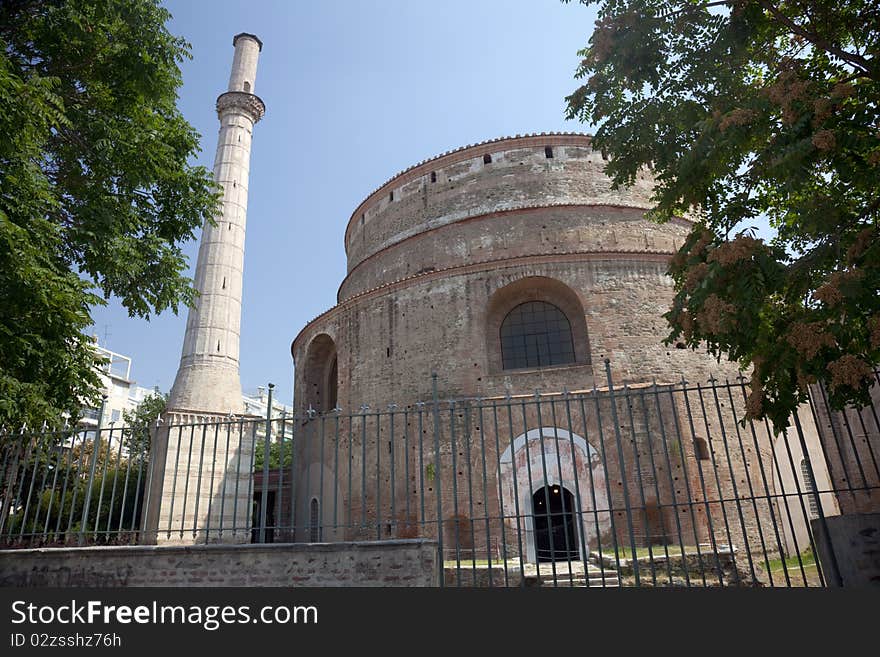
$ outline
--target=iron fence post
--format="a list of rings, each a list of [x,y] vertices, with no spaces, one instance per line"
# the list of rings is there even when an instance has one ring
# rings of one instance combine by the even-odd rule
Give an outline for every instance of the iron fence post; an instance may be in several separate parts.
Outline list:
[[[272,400],[274,387],[274,383],[268,383],[268,396],[265,427],[263,465],[263,472],[261,496],[261,501],[259,533],[259,543],[266,543],[266,528],[268,493],[270,450],[272,407]],[[249,477],[253,478],[253,472],[251,472]]]
[[[342,409],[337,405],[333,410],[335,416],[334,439],[334,471],[333,494],[333,516],[334,520],[333,529],[333,536],[334,540],[338,540],[338,494],[339,488],[338,484],[339,480],[339,458],[340,416]]]
[[[623,482],[623,494],[632,555],[633,573],[636,586],[640,586],[640,578],[638,558],[635,542],[631,503],[628,490],[629,486],[624,468],[624,458],[622,446],[622,441],[610,366],[610,361],[607,357],[604,361],[611,411],[617,445],[619,464]]]
[[[441,587],[445,587],[445,572],[443,542],[442,509],[440,459],[440,442],[439,438],[440,430],[439,404],[438,387],[438,376],[436,372],[431,372],[432,384],[433,413],[434,433],[435,464],[434,473],[434,482],[436,490],[437,506],[437,532],[440,567],[440,575],[439,582]]]
[[[214,503],[215,497],[214,488],[214,484],[217,462],[217,450],[219,439],[219,431],[220,423],[214,421],[213,442],[209,483],[208,489],[209,495],[205,526],[205,544],[210,543],[211,521],[212,515],[214,511]],[[222,513],[218,529],[218,538],[222,537],[221,531],[222,529]],[[203,440],[207,434],[206,432],[203,436]]]
[[[99,450],[100,434],[102,426],[103,415],[108,395],[103,395],[98,417],[91,459],[90,472],[86,489],[83,509],[78,537],[79,546],[85,544],[86,531],[86,527],[92,491],[91,491],[97,464]],[[83,448],[85,447],[85,442]]]
[[[219,519],[217,531],[218,538],[222,541],[224,520],[226,508],[227,484],[229,468],[228,463],[230,448],[232,422],[230,418],[222,424],[225,428],[225,446],[223,452],[224,473],[222,478],[221,489],[219,493],[220,501]],[[233,527],[235,523],[233,517]]]
[[[13,440],[11,431],[6,437],[8,441],[4,441],[5,453],[2,471],[0,478],[0,495],[2,495],[2,503],[0,503],[0,536],[3,535],[5,525],[12,507],[13,493],[19,460],[25,450],[24,445],[24,426],[18,433],[20,440]]]
[[[300,420],[295,411],[294,412],[291,419],[291,435],[290,439],[291,447],[290,480],[289,524],[290,542],[296,542],[296,519],[295,515],[296,509],[296,447],[296,432],[297,424]]]

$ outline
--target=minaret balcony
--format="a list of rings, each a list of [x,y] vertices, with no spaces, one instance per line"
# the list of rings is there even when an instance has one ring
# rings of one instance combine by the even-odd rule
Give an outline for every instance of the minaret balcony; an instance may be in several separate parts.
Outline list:
[[[219,119],[224,114],[231,111],[243,113],[249,117],[255,123],[259,121],[265,114],[265,104],[257,95],[240,91],[227,91],[218,97],[216,103],[216,108]]]

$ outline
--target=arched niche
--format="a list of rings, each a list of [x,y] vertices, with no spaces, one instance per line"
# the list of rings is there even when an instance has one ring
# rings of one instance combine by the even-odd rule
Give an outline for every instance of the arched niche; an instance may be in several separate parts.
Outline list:
[[[327,413],[337,406],[338,398],[338,361],[336,345],[333,339],[327,334],[319,334],[310,342],[306,352],[304,379],[305,393],[303,402],[306,409],[310,408],[319,413]]]

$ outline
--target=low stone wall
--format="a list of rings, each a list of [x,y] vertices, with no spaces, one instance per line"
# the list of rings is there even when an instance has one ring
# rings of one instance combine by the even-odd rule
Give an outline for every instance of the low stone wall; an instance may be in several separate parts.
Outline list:
[[[703,545],[699,555],[694,548],[686,550],[684,557],[673,548],[667,559],[661,547],[654,546],[653,557],[643,556],[638,557],[639,579],[636,585],[634,561],[629,558],[622,558],[618,561],[607,555],[600,556],[606,568],[616,569],[619,576],[621,586],[692,586],[759,587],[768,585],[768,581],[760,565],[760,560],[753,557],[756,578],[752,577],[748,562],[748,557],[744,554],[737,554],[724,546],[718,546],[714,549],[708,545]]]
[[[446,565],[444,569],[444,586],[452,588],[460,587],[467,588],[473,587],[482,588],[492,587],[505,588],[516,588],[524,586],[530,587],[539,586],[538,578],[533,574],[523,577],[518,566],[509,565],[507,569],[500,565],[472,567],[471,563],[463,560],[461,566],[458,570],[455,566]]]
[[[313,544],[212,545],[184,546],[132,546],[7,550],[0,551],[0,587],[127,587],[166,586],[174,587],[241,586],[260,587],[337,586],[390,587],[438,586],[439,582],[438,549],[435,541],[415,539],[386,541]]]

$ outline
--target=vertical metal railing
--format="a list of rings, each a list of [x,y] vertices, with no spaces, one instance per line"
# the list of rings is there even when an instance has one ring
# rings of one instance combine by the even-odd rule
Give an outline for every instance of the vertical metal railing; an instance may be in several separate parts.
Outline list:
[[[145,509],[157,510],[159,521],[151,536],[161,542],[302,542],[426,538],[438,542],[442,586],[820,586],[841,584],[840,563],[832,550],[820,562],[818,533],[829,535],[829,519],[836,514],[871,510],[880,504],[880,425],[875,401],[862,409],[831,410],[825,392],[818,385],[788,430],[775,435],[767,422],[746,419],[746,380],[662,383],[616,382],[606,361],[602,386],[592,381],[581,390],[443,399],[441,374],[430,376],[430,399],[400,406],[392,403],[273,414],[271,383],[268,410],[263,418],[242,417],[133,428],[99,422],[91,428],[71,423],[57,430],[23,430],[0,433],[0,545],[5,548],[142,542]],[[151,432],[161,431],[168,450],[163,456],[164,479],[147,491],[151,463]]]
[[[259,523],[259,543],[266,543],[266,538],[267,526],[268,498],[270,486],[269,477],[271,461],[272,407],[272,400],[274,384],[268,383],[268,400],[264,433],[263,468],[262,472],[263,474],[261,492]]]

